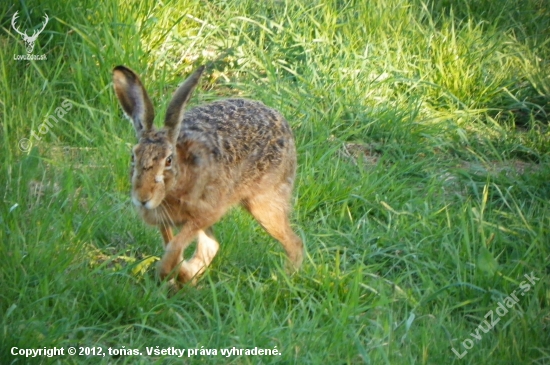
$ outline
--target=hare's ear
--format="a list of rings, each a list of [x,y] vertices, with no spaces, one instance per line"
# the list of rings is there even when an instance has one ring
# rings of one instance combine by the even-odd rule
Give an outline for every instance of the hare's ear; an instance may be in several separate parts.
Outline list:
[[[164,125],[168,133],[169,140],[175,145],[179,134],[181,122],[183,119],[184,109],[193,92],[196,87],[205,68],[205,66],[201,66],[177,89],[173,96],[167,109]]]
[[[121,105],[125,113],[133,122],[138,139],[144,131],[152,130],[154,116],[154,112],[153,107],[148,95],[139,78],[132,70],[123,66],[118,66],[113,69],[113,81],[114,89]]]

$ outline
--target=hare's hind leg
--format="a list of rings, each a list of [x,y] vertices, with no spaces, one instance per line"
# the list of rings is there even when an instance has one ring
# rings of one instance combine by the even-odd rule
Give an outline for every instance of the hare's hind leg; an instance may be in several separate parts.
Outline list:
[[[278,240],[283,245],[288,257],[291,271],[295,271],[299,269],[303,260],[303,244],[301,239],[295,234],[290,225],[289,217],[290,207],[289,203],[291,188],[288,186],[281,186],[277,189],[274,189],[254,196],[244,201],[243,205],[271,236]]]
[[[215,256],[219,248],[219,245],[214,236],[211,228],[206,228],[208,229],[198,231],[196,251],[193,256],[187,261],[182,262],[179,275],[179,280],[183,282],[192,281],[194,285],[198,278],[206,269],[210,264]]]

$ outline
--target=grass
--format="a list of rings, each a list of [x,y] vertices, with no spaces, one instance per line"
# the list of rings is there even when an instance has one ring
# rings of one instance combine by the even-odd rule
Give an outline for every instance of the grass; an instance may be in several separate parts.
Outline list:
[[[458,1],[385,0],[359,1],[150,1],[93,2],[85,0],[64,4],[54,1],[22,1],[0,4],[0,65],[0,193],[0,364],[182,363],[175,355],[147,353],[156,348],[198,349],[196,355],[184,358],[183,363],[387,364],[550,364],[550,265],[550,134],[548,120],[550,109],[550,9],[544,0]],[[290,278],[284,274],[282,249],[241,210],[234,210],[215,227],[222,250],[197,287],[186,287],[173,296],[155,279],[154,260],[162,254],[160,234],[140,221],[129,203],[129,151],[135,140],[131,125],[123,119],[110,84],[112,67],[122,63],[142,74],[160,118],[174,89],[196,66],[206,63],[211,67],[191,103],[198,104],[229,96],[252,97],[281,110],[293,126],[298,146],[299,166],[293,222],[308,247],[304,270]],[[38,29],[45,12],[51,19],[38,37],[33,54],[47,54],[47,61],[14,61],[13,54],[26,54],[22,39],[11,27],[11,16],[19,10],[19,29]],[[101,347],[106,356],[13,357],[12,348],[36,348]],[[513,292],[524,294],[490,331],[480,332],[478,326]],[[220,351],[231,349],[276,348],[282,355],[223,357]],[[143,355],[108,354],[108,349],[138,349]],[[531,272],[539,280],[526,291],[519,288]],[[200,356],[200,349],[216,349],[219,354]],[[30,149],[21,151],[20,139],[29,138]],[[50,126],[42,124],[50,115],[59,119]]]

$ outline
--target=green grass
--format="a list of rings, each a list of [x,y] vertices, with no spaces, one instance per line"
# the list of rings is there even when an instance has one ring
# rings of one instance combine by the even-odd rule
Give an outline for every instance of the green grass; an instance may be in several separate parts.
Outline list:
[[[550,364],[550,128],[550,8],[545,0],[459,1],[384,0],[360,1],[223,0],[82,2],[22,1],[0,4],[0,195],[0,364],[136,364],[206,363],[233,364]],[[131,124],[123,118],[110,84],[112,67],[123,63],[141,74],[157,109],[159,125],[172,91],[193,69],[205,63],[211,67],[192,100],[193,105],[229,96],[252,97],[281,110],[295,130],[299,159],[293,222],[308,247],[303,270],[290,278],[283,272],[283,250],[240,209],[232,211],[215,228],[222,250],[197,287],[186,287],[173,296],[156,279],[153,261],[163,253],[159,232],[142,224],[129,203],[129,150],[135,141]],[[89,347],[139,349],[144,356],[71,356],[26,358],[10,355],[13,348]],[[478,341],[471,336],[492,309],[520,287],[526,273],[541,279]],[[15,61],[13,54],[26,54],[22,39],[11,27],[11,16],[19,10],[19,29],[37,29],[45,12],[51,18],[32,53],[47,55],[47,61]],[[184,357],[147,354],[147,348],[217,349],[219,355]],[[281,356],[221,356],[221,348],[276,348]],[[73,106],[49,128],[41,124],[65,102]],[[466,338],[474,343],[461,360],[451,350],[463,353]],[[21,138],[30,138],[31,148],[23,152],[19,147]]]

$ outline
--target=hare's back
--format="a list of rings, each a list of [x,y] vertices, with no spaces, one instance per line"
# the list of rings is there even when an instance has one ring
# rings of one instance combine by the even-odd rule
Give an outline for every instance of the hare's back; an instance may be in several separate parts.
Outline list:
[[[180,139],[199,141],[209,149],[215,158],[225,163],[237,163],[241,161],[255,161],[259,167],[270,165],[277,165],[286,159],[295,159],[295,148],[292,133],[287,122],[279,112],[258,101],[243,99],[226,99],[193,108],[184,114]]]

